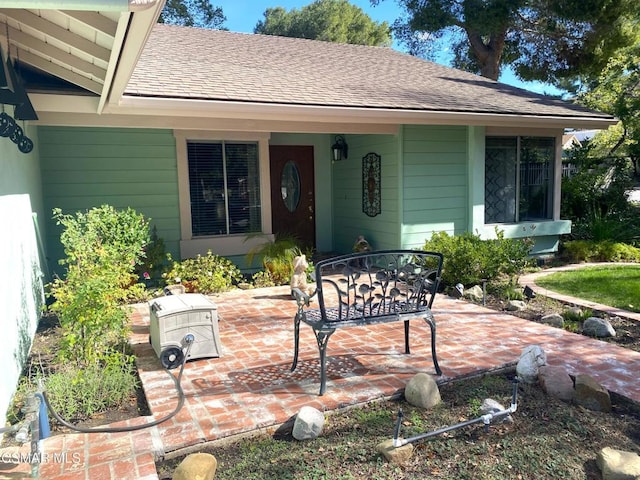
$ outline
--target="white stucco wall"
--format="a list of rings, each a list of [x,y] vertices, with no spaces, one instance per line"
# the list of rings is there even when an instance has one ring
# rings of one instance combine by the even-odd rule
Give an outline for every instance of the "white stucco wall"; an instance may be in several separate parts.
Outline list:
[[[36,226],[42,219],[41,183],[37,144],[37,129],[26,126],[25,131],[37,146],[30,154],[21,154],[10,138],[0,137],[0,220],[3,230],[0,240],[0,264],[3,268],[0,277],[0,328],[3,340],[0,355],[0,416],[4,420],[30,348],[44,302],[42,260],[43,253],[39,251],[38,230]]]

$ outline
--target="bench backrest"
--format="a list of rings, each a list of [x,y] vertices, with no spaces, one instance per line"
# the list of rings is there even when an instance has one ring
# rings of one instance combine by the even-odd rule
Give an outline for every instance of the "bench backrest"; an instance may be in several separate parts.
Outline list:
[[[323,312],[331,310],[333,316],[325,318],[329,321],[346,321],[388,316],[421,311],[431,307],[440,282],[443,258],[441,253],[408,250],[385,250],[346,255],[322,260],[316,264],[315,269],[319,307]]]

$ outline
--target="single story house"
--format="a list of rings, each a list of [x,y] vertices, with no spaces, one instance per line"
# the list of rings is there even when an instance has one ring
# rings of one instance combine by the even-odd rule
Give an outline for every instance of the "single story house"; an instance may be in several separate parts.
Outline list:
[[[599,129],[616,122],[613,117],[412,57],[390,49],[197,29],[156,24],[164,0],[4,0],[0,9],[0,46],[21,77],[38,119],[18,121],[35,148],[23,154],[9,138],[0,138],[0,215],[6,228],[0,240],[0,257],[5,268],[0,291],[5,347],[2,352],[0,415],[4,415],[30,344],[44,299],[43,286],[60,267],[56,261],[63,256],[51,210],[57,206],[68,214],[103,204],[134,208],[149,217],[175,259],[212,251],[242,263],[249,248],[279,233],[294,234],[320,252],[349,252],[357,236],[364,235],[376,249],[421,247],[433,232],[461,233],[469,230],[490,238],[499,227],[507,237],[534,237],[536,254],[554,252],[560,234],[570,232],[570,222],[559,218],[562,138],[564,128]]]

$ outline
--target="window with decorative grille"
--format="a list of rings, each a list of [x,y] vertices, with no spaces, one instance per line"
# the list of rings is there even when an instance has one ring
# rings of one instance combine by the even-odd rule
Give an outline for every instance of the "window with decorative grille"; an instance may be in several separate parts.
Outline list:
[[[485,144],[485,223],[512,223],[524,221],[553,219],[553,177],[555,153],[555,139],[551,137],[487,137]]]
[[[192,225],[193,237],[243,234],[261,231],[260,181],[258,163],[258,143],[222,142],[191,142],[187,143]]]

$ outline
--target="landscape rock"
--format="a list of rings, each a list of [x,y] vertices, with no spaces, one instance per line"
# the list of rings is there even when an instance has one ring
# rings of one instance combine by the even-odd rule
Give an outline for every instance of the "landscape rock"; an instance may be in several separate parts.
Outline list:
[[[516,367],[516,371],[519,378],[525,383],[534,384],[538,381],[538,373],[541,366],[546,365],[546,354],[540,346],[535,345],[531,345],[524,348]]]
[[[541,317],[540,320],[541,323],[560,328],[564,328],[564,319],[561,314],[555,313],[551,313],[553,314],[548,314]]]
[[[393,439],[389,439],[382,442],[376,446],[376,451],[384,456],[387,461],[399,465],[406,463],[411,457],[414,450],[412,442],[397,448],[393,448]]]
[[[584,321],[582,329],[583,334],[600,338],[616,336],[616,333],[612,326],[608,320],[596,317],[589,317]]]
[[[575,317],[581,317],[583,314],[583,312],[581,308],[576,306],[572,307],[571,307],[566,310],[569,314]]]
[[[567,402],[572,402],[574,395],[574,387],[573,380],[564,367],[558,366],[543,365],[539,368],[538,377],[541,387],[548,395],[553,396]]]
[[[175,470],[173,474],[173,480],[212,480],[214,479],[217,467],[217,460],[213,455],[206,453],[194,453],[185,457]]]
[[[608,390],[596,382],[593,378],[588,375],[581,374],[576,376],[575,381],[574,403],[575,403],[593,411],[610,412],[612,407],[610,396]]]
[[[295,439],[300,441],[304,440],[315,439],[321,434],[324,424],[325,418],[323,412],[309,406],[303,406],[300,410],[295,419],[292,434]]]
[[[527,308],[527,304],[523,301],[519,300],[510,300],[507,304],[505,308],[505,310],[510,311],[521,311],[526,309]]]
[[[495,400],[490,398],[485,398],[481,406],[480,411],[481,415],[492,414],[505,410],[504,406]],[[513,419],[510,414],[495,417],[491,422],[492,424],[513,423]]]
[[[481,286],[477,285],[474,286],[464,291],[464,297],[469,299],[475,302],[482,302],[484,296],[483,291]]]
[[[426,409],[431,408],[441,402],[440,392],[436,382],[432,377],[432,376],[425,373],[418,373],[409,381],[405,389],[405,398],[408,403],[417,407]]]
[[[453,298],[457,298],[457,299],[461,298],[464,294],[464,285],[460,283],[457,283],[451,291],[450,294]]]
[[[640,478],[640,457],[637,453],[618,450],[610,447],[605,447],[597,454],[596,462],[602,473],[602,480],[636,480]]]

